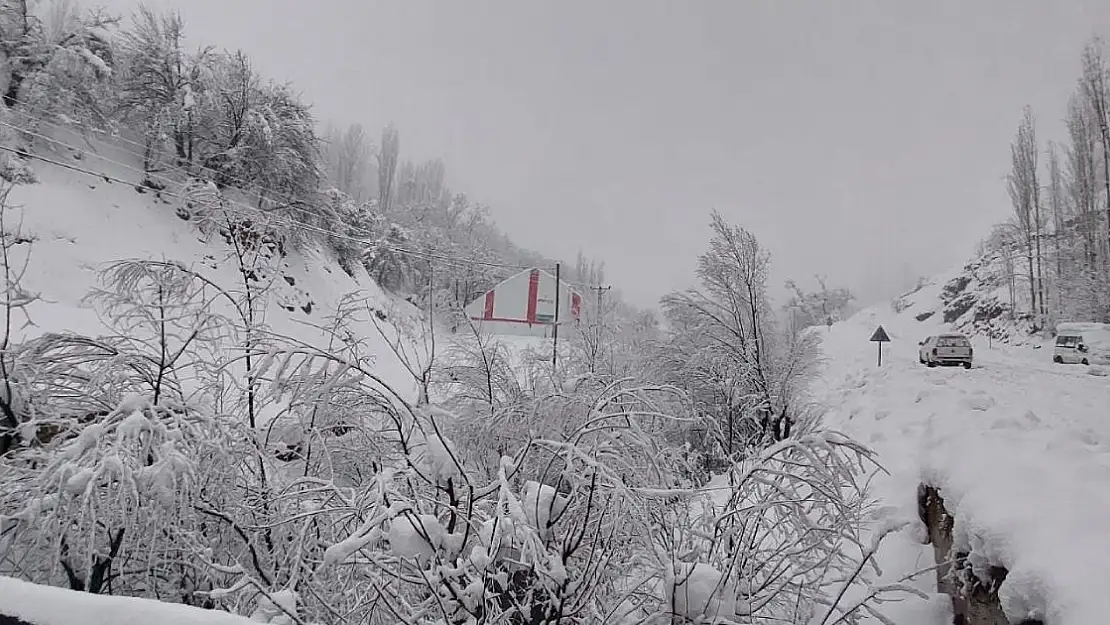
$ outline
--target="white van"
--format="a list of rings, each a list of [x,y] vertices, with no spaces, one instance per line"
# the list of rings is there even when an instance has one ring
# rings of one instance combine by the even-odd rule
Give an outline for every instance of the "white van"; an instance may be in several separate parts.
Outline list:
[[[1053,362],[1060,364],[1088,364],[1110,362],[1110,324],[1069,322],[1057,324],[1053,353]]]
[[[1053,362],[1060,364],[1078,364],[1089,365],[1089,360],[1088,356],[1089,348],[1084,342],[1082,334],[1069,332],[1057,334],[1053,352]]]

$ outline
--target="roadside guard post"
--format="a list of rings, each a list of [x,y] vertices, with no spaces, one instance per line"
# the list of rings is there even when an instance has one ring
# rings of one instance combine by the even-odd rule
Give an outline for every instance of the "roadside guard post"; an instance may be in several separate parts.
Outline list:
[[[878,351],[878,366],[881,367],[882,361],[882,343],[886,342],[890,342],[890,339],[884,328],[880,325],[871,336],[870,341],[877,343]]]

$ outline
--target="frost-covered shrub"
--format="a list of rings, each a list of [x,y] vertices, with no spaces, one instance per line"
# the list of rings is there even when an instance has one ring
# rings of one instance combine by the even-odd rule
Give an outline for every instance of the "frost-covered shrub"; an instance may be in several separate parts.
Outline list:
[[[873,556],[884,536],[901,528],[900,524],[879,528],[869,541],[862,530],[869,503],[863,488],[871,453],[845,437],[832,432],[814,432],[775,444],[736,466],[698,495],[681,498],[682,504],[660,508],[656,544],[645,595],[621,605],[622,623],[646,622],[675,615],[679,622],[793,623],[820,622],[856,623],[875,613],[877,601],[899,596],[907,590],[900,584],[876,585]]]
[[[27,160],[16,155],[6,153],[0,156],[0,179],[15,184],[34,184],[38,182],[38,178],[34,171]]]
[[[166,538],[168,533],[195,531],[193,506],[209,485],[205,472],[230,469],[226,449],[235,439],[218,421],[172,401],[154,404],[149,397],[134,395],[126,398],[105,416],[51,445],[21,454],[18,465],[8,465],[3,509],[8,519],[15,521],[13,542],[20,541],[1,556],[10,561],[20,555],[38,559],[38,565],[30,572],[33,582],[67,584],[70,588],[97,593],[113,590],[127,594],[150,588],[173,588],[161,576],[174,576],[172,561],[184,556],[182,544]],[[138,558],[150,562],[150,570],[141,575],[119,576],[120,560]]]

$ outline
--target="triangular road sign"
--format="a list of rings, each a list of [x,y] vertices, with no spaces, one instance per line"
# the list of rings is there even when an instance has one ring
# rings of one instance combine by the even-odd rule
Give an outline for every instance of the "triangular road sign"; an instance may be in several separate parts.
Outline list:
[[[890,338],[882,326],[880,325],[873,334],[869,340],[873,342],[890,342]]]

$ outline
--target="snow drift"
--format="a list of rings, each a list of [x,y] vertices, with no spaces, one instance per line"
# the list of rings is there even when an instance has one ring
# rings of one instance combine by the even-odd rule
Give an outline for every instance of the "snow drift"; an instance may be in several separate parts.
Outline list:
[[[14,617],[35,625],[178,625],[247,625],[256,621],[224,612],[139,598],[106,596],[33,584],[0,575],[0,617]]]

